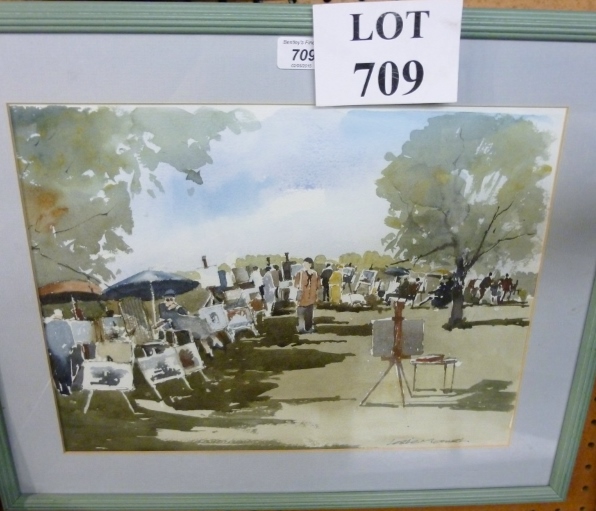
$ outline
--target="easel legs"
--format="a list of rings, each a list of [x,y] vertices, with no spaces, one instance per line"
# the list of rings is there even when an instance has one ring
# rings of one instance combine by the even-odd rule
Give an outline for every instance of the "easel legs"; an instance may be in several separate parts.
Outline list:
[[[412,392],[408,384],[403,367],[401,360],[392,358],[390,362],[388,367],[379,379],[375,384],[369,391],[360,403],[359,406],[362,406],[373,392],[379,385],[386,375],[390,372],[393,367],[395,367],[396,374],[399,384],[402,401],[402,405],[405,407],[406,406],[404,388],[403,389],[404,382],[409,394],[412,398]]]
[[[369,391],[360,403],[360,406],[362,406],[375,389],[376,389],[383,379],[390,371],[394,364],[394,362],[391,362],[388,367],[381,377]]]
[[[94,391],[90,389],[83,411],[84,415],[85,414],[87,413],[93,396]],[[135,411],[133,407],[125,393],[123,391],[119,391],[124,398],[126,402],[128,407],[131,411],[135,415]]]
[[[84,407],[83,413],[86,414],[89,408],[93,394],[93,390],[90,390],[87,398],[86,403]]]
[[[400,359],[395,362],[396,368],[396,372],[398,377],[402,399],[403,406],[405,407],[405,398],[404,394],[403,385],[405,383],[410,398],[413,397],[412,391],[410,388],[406,378],[403,366]],[[403,383],[402,382],[403,379]]]

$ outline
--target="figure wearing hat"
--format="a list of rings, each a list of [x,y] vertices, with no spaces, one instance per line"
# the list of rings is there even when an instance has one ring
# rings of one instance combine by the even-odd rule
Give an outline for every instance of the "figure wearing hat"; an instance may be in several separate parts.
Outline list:
[[[177,320],[179,316],[184,316],[189,315],[188,311],[176,302],[176,296],[174,291],[170,289],[164,295],[164,301],[159,304],[159,315],[161,319],[156,326],[158,328],[160,327],[171,328],[175,330],[179,329]],[[219,340],[215,334],[209,334],[195,339],[200,342],[208,356],[214,357],[213,351],[210,343],[219,348],[223,348],[223,343]],[[218,320],[217,315],[214,319]]]
[[[156,326],[158,327],[162,326],[166,323],[168,323],[174,318],[176,314],[181,315],[188,315],[188,311],[183,307],[176,302],[176,295],[174,290],[170,289],[165,292],[164,297],[164,301],[159,304],[158,312],[161,319]]]
[[[297,299],[298,333],[314,333],[313,324],[314,307],[317,297],[317,292],[320,285],[317,272],[313,269],[314,262],[312,258],[308,257],[303,260],[303,269],[297,273],[294,279],[294,285],[298,290]]]

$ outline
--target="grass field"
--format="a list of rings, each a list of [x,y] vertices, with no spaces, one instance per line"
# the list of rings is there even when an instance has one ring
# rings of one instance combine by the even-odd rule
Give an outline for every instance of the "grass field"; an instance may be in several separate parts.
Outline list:
[[[412,390],[414,370],[408,359],[403,360],[405,408],[402,403],[398,377],[394,368],[382,378],[390,362],[371,356],[371,320],[392,317],[392,309],[384,306],[351,310],[320,308],[315,311],[316,334],[297,335],[295,315],[289,313],[258,320],[259,336],[242,338],[215,352],[215,359],[205,359],[207,383],[198,372],[188,376],[190,389],[180,380],[165,382],[159,386],[161,402],[135,366],[135,390],[124,396],[119,392],[95,392],[84,414],[88,393],[82,390],[70,396],[57,396],[65,446],[67,451],[128,450],[214,450],[334,448],[399,448],[451,446],[506,445],[514,413],[529,328],[529,308],[512,303],[496,306],[484,305],[465,308],[465,316],[471,328],[448,331],[443,328],[449,316],[449,309],[405,308],[404,318],[425,320],[424,354],[438,353],[458,359],[451,390],[452,367],[445,373],[442,366],[419,367],[416,376],[416,391]],[[363,406],[360,401],[380,381]]]

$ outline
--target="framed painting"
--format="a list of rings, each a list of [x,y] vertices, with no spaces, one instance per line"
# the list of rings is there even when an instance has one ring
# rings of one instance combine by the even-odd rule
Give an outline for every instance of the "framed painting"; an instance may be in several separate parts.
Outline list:
[[[594,15],[586,14],[465,10],[463,23],[459,99],[456,104],[397,107],[315,108],[313,70],[282,70],[276,66],[277,37],[313,34],[310,6],[193,4],[13,3],[0,3],[1,120],[0,127],[2,238],[0,274],[7,291],[1,296],[0,395],[2,406],[0,494],[6,509],[246,509],[386,507],[551,501],[565,497],[594,377],[596,231],[592,139],[596,124],[592,92],[596,80]]]

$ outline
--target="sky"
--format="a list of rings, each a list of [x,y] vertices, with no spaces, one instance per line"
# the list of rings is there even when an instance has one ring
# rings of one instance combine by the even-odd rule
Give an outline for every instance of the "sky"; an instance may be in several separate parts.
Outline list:
[[[183,174],[162,165],[155,171],[165,190],[163,194],[155,189],[155,199],[145,192],[132,199],[134,226],[133,235],[124,237],[133,250],[131,254],[119,255],[110,268],[119,273],[118,280],[144,269],[171,271],[201,270],[201,256],[206,256],[210,265],[228,264],[233,267],[236,258],[251,254],[290,254],[294,259],[323,254],[333,260],[345,252],[383,251],[382,239],[391,231],[383,224],[388,211],[388,202],[376,196],[375,183],[388,163],[384,156],[389,152],[398,155],[413,129],[423,129],[429,118],[454,109],[384,108],[329,108],[274,106],[242,106],[254,113],[261,123],[260,130],[236,135],[228,131],[223,133],[220,141],[212,142],[210,155],[214,163],[201,168],[203,184],[198,185],[186,180]],[[540,112],[534,112],[537,124],[562,130],[562,114],[554,120]],[[553,164],[558,153],[553,150]],[[517,112],[500,108],[500,112]],[[147,178],[144,189],[151,186]]]

